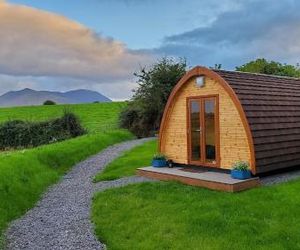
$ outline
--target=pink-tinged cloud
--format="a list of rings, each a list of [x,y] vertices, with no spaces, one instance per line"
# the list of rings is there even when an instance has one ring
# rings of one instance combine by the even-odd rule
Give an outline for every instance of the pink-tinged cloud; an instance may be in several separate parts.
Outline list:
[[[80,24],[61,16],[32,8],[18,5],[12,5],[0,0],[0,74],[4,74],[18,76],[41,76],[77,78],[102,82],[112,82],[131,78],[133,72],[141,65],[146,65],[154,60],[151,55],[138,51],[134,51],[127,49],[125,45],[118,41],[98,35],[86,27]]]

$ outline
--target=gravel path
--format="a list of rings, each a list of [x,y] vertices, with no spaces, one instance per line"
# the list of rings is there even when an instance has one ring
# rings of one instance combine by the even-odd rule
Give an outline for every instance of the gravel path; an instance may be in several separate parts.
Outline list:
[[[266,185],[267,186],[281,183],[290,181],[295,179],[300,178],[300,170],[296,170],[292,171],[284,172],[281,173],[268,176],[262,177],[260,179],[262,185]]]
[[[93,227],[90,221],[90,214],[91,200],[94,192],[107,189],[108,188],[126,185],[130,183],[149,181],[149,179],[138,177],[133,177],[123,178],[115,181],[101,182],[96,184],[92,182],[93,178],[99,171],[103,170],[108,163],[118,157],[123,151],[128,150],[151,139],[146,139],[134,140],[122,143],[109,147],[98,154],[78,164],[65,176],[61,182],[51,187],[33,209],[26,213],[24,217],[13,222],[10,226],[6,233],[6,243],[8,249],[24,249],[37,250],[48,249],[46,250],[59,249],[65,250],[72,249],[105,249],[105,246],[96,239],[93,233]]]

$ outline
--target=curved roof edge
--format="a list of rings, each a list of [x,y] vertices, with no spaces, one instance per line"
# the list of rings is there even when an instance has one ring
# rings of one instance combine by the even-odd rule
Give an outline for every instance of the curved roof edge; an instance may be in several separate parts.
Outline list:
[[[225,90],[229,95],[233,101],[238,111],[242,121],[247,136],[249,149],[250,149],[250,160],[251,158],[250,164],[252,173],[256,175],[256,170],[255,155],[253,139],[252,134],[247,118],[240,101],[234,90],[231,87],[224,78],[223,78],[216,72],[207,68],[199,66],[196,66],[185,74],[181,79],[175,86],[172,91],[169,97],[166,105],[164,111],[160,126],[159,137],[159,149],[161,150],[162,145],[161,144],[162,139],[165,128],[166,122],[170,113],[170,108],[172,107],[172,103],[177,93],[190,78],[195,77],[200,75],[204,75],[218,82]]]

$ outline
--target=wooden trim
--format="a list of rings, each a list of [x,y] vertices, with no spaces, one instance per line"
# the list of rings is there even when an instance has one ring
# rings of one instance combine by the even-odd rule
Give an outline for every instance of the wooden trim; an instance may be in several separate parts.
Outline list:
[[[252,173],[256,175],[256,170],[255,155],[253,139],[251,130],[246,116],[241,103],[233,89],[230,86],[220,75],[213,71],[207,68],[203,67],[197,66],[185,74],[177,84],[174,88],[169,97],[167,102],[161,122],[159,134],[159,147],[160,151],[163,151],[163,140],[164,140],[163,136],[167,120],[168,122],[171,111],[174,104],[173,101],[176,97],[177,94],[181,88],[190,78],[195,77],[200,75],[204,75],[218,82],[225,90],[229,95],[237,109],[242,121],[247,136],[249,149],[250,149],[250,164]]]

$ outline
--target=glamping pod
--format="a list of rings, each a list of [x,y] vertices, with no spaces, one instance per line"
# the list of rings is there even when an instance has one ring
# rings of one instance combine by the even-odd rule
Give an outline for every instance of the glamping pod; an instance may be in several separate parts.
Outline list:
[[[195,67],[184,76],[174,88],[168,100],[163,116],[160,129],[159,142],[160,152],[164,154],[175,163],[227,169],[231,169],[232,165],[238,161],[248,161],[253,175],[283,168],[295,166],[300,164],[300,79],[239,72],[218,70],[212,70],[202,67]]]

